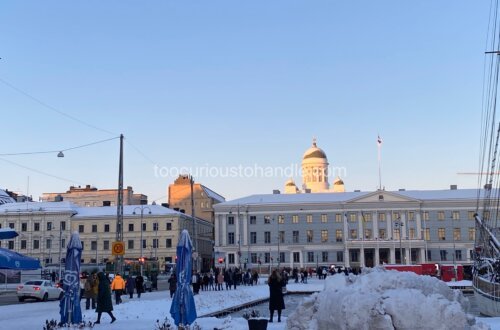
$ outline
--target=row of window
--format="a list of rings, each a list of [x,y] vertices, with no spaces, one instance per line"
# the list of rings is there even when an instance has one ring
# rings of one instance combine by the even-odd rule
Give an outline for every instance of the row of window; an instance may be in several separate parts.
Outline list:
[[[462,241],[462,232],[461,228],[453,228],[453,241]],[[446,232],[445,228],[437,228],[437,234],[438,240],[446,240]],[[314,242],[314,230],[306,230],[306,240],[308,244]],[[291,243],[300,243],[300,231],[292,231]],[[335,232],[335,242],[342,242],[344,238],[343,231],[344,230],[338,229]],[[321,242],[324,243],[329,241],[329,234],[328,230],[321,230],[320,233]],[[391,239],[387,236],[386,229],[378,229],[378,239]],[[468,241],[475,241],[475,228],[468,228]],[[271,244],[271,231],[264,231],[264,244]],[[364,239],[374,239],[372,229],[364,229]],[[232,245],[236,243],[234,232],[228,232],[228,239],[227,244]],[[257,232],[250,232],[250,244],[258,244]],[[359,239],[357,229],[351,229],[349,232],[349,239]],[[285,231],[279,231],[277,239],[278,239],[279,243],[285,243]],[[410,228],[408,234],[409,239],[417,239],[415,228]],[[393,229],[393,239],[400,240],[400,229]],[[425,240],[430,241],[430,229],[426,228],[423,232]]]
[[[91,227],[91,232],[96,233],[98,232],[98,225],[96,224],[92,224]],[[131,232],[135,231],[135,227],[134,223],[129,223],[128,226],[128,231]],[[79,233],[84,233],[85,231],[85,225],[81,224],[79,226],[78,224],[78,229]],[[171,222],[167,222],[165,228],[168,232],[172,230],[172,224]],[[152,230],[155,231],[161,230],[159,228],[159,223],[153,223]],[[104,232],[110,232],[110,225],[108,224],[104,224]],[[143,222],[142,225],[142,231],[147,231],[147,223]]]
[[[41,230],[41,226],[40,222],[33,222],[32,232],[33,231],[39,231]],[[47,222],[46,223],[46,231],[56,230],[53,224],[53,222],[49,221]],[[22,222],[21,225],[20,231],[23,232],[27,232],[28,230],[28,223],[26,222]],[[60,230],[65,231],[66,229],[66,223],[67,222],[64,221],[60,222]],[[13,222],[8,222],[8,227],[12,229],[16,229],[15,227],[15,223]],[[0,223],[0,228],[2,228],[2,226]]]
[[[31,249],[36,250],[41,248],[40,240],[34,239],[32,243]],[[45,249],[50,250],[52,249],[52,239],[45,239]],[[20,240],[20,245],[19,249],[23,250],[27,250],[27,240]],[[103,240],[103,250],[110,250],[110,240]],[[152,248],[160,248],[159,239],[154,238],[152,241]],[[134,249],[135,244],[133,240],[127,240],[127,249]],[[165,241],[165,248],[172,248],[172,239],[168,238]],[[15,249],[15,241],[11,240],[7,244],[8,249],[13,250]],[[91,241],[90,250],[97,251],[97,241]],[[62,238],[61,243],[61,248],[66,248],[66,240]],[[147,240],[143,238],[142,243],[142,247],[147,249]],[[85,241],[81,241],[82,249],[86,250],[85,249]],[[0,245],[1,247],[1,240]]]
[[[457,220],[461,219],[461,211],[437,211],[435,219],[445,221],[448,213],[450,219]],[[359,213],[357,212],[349,212],[344,214],[340,213],[336,213],[334,216],[335,222],[343,222],[344,217],[351,222],[357,222]],[[369,222],[373,220],[373,213],[367,213],[361,212],[362,221]],[[406,211],[408,221],[412,221],[416,220],[417,211]],[[386,221],[387,213],[381,212],[377,213],[378,221]],[[299,215],[291,215],[290,222],[294,224],[299,224]],[[430,211],[422,211],[422,220],[430,220]],[[227,220],[228,225],[235,225],[235,217],[232,215],[227,216]],[[271,216],[267,215],[264,218],[264,224],[270,224],[275,221]],[[320,219],[321,223],[328,223],[328,214],[321,214]],[[401,219],[402,215],[401,212],[392,212],[392,219]],[[313,223],[313,215],[308,213],[305,217],[306,223]],[[257,224],[257,216],[250,216],[249,218],[250,224],[254,225]],[[474,220],[475,211],[467,211],[468,213],[467,220]],[[285,215],[278,215],[278,223],[283,224],[285,223]],[[489,216],[488,212],[485,211],[484,218],[488,218]]]

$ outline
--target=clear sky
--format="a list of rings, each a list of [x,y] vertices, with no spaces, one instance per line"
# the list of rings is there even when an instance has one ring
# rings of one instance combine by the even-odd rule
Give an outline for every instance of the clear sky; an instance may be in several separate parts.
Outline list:
[[[345,168],[344,180],[348,191],[376,189],[378,184],[376,135],[382,138],[382,182],[386,189],[447,189],[450,184],[458,184],[459,188],[476,188],[476,177],[456,174],[477,171],[484,56],[490,1],[441,0],[411,1],[258,0],[246,1],[223,0],[173,1],[10,1],[0,3],[0,111],[2,140],[0,154],[64,149],[125,134],[125,184],[159,202],[166,201],[166,189],[175,177],[161,175],[181,167],[216,169],[219,175],[194,175],[196,179],[229,199],[283,188],[286,176],[224,177],[224,167],[281,168],[299,164],[313,137],[327,154],[331,166]],[[111,141],[67,152],[64,159],[51,154],[0,157],[0,187],[27,193],[37,198],[44,192],[65,192],[70,185],[90,184],[102,188],[115,188],[117,184],[119,142]]]

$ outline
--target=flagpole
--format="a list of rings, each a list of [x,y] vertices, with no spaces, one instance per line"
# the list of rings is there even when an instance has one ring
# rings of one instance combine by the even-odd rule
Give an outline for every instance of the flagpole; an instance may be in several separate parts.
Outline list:
[[[379,183],[379,190],[382,190],[381,179],[381,149],[382,141],[379,135],[378,136],[377,142],[378,152],[378,165]]]

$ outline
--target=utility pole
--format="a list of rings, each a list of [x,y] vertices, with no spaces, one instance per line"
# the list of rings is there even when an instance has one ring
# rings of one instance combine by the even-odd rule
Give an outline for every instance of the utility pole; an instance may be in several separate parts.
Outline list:
[[[116,242],[123,242],[123,138],[124,138],[122,133],[120,136],[120,143],[119,166],[118,191],[117,206],[117,212],[116,235]],[[115,273],[122,273],[123,261],[123,255],[118,255],[120,256],[116,256],[115,263]],[[142,241],[141,244],[142,247]]]
[[[194,249],[197,253],[197,257],[194,264],[195,264],[195,271],[199,271],[199,259],[201,256],[200,251],[198,251],[198,244],[197,229],[197,225],[195,215],[195,211],[194,190],[194,180],[192,175],[190,175],[191,200],[191,216],[193,221],[194,245]]]

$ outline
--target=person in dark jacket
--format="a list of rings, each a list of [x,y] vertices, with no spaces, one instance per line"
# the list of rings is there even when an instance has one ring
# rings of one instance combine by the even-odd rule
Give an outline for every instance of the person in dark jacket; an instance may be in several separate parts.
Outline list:
[[[134,292],[135,288],[135,279],[130,276],[129,276],[126,281],[125,288],[126,286],[126,290],[129,295],[129,296],[132,300]]]
[[[96,299],[98,291],[98,285],[97,274],[93,273],[91,275],[87,277],[84,287],[84,296],[86,299],[86,310],[90,310],[90,305],[92,305],[92,309],[96,309]]]
[[[280,276],[276,270],[273,271],[268,280],[268,282],[270,293],[269,307],[270,313],[270,317],[269,322],[273,322],[274,311],[277,310],[278,314],[278,322],[281,322],[281,317],[282,309],[285,309],[285,307],[282,288],[284,284]]]
[[[139,274],[135,279],[135,283],[136,291],[139,299],[141,297],[141,293],[145,292],[144,291],[144,280],[143,276]]]
[[[175,292],[177,288],[177,282],[176,275],[172,273],[168,281],[169,285],[169,288],[171,299],[175,293]]]
[[[111,318],[111,323],[117,321],[112,312],[113,308],[112,304],[111,293],[109,282],[103,272],[99,272],[98,277],[99,285],[98,283],[97,306],[96,311],[99,315],[95,324],[100,324],[101,316],[103,312],[108,313]]]

